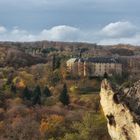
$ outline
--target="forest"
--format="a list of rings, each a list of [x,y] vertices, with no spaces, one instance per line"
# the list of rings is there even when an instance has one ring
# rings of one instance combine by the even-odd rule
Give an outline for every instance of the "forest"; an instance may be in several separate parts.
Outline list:
[[[107,123],[100,104],[100,97],[99,95],[101,82],[103,79],[103,77],[88,78],[89,77],[72,77],[70,73],[67,72],[66,61],[71,57],[72,51],[59,49],[54,47],[53,49],[49,47],[45,52],[45,54],[31,54],[25,51],[28,47],[26,49],[14,46],[10,46],[6,44],[7,45],[2,45],[0,53],[0,139],[3,140],[109,140],[111,139],[108,133],[107,128]],[[117,84],[123,84],[127,79],[126,74],[124,77],[115,76],[109,79]],[[83,57],[87,55],[91,56],[91,54],[86,52],[91,52],[87,48],[82,46],[75,54],[75,57],[82,53]],[[102,48],[95,46],[94,51],[95,49],[98,55],[102,54],[100,51]],[[109,51],[105,49],[101,52],[106,52],[107,55]]]

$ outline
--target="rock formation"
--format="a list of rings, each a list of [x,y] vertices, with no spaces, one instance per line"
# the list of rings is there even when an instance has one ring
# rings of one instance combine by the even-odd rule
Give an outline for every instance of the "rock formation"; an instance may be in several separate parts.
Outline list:
[[[140,81],[136,82],[132,87],[128,88],[124,87],[119,90],[117,90],[106,80],[105,80],[102,82],[100,95],[101,97],[101,103],[103,110],[108,122],[108,130],[112,140],[140,140]]]

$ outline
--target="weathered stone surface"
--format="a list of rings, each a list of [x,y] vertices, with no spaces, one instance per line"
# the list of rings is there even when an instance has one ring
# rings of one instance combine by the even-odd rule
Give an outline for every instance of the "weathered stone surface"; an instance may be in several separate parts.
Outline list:
[[[116,91],[107,80],[105,80],[102,82],[100,95],[101,97],[101,103],[103,110],[108,122],[108,129],[109,133],[112,138],[112,140],[140,140],[140,124],[139,126],[140,118],[139,120],[140,114],[140,81],[136,82],[131,88],[127,89],[126,88]]]

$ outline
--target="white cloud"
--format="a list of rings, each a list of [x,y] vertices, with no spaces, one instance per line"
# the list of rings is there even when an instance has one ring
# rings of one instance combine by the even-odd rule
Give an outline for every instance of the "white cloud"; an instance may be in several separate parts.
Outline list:
[[[15,26],[11,32],[11,34],[16,35],[23,34],[24,35],[29,33],[25,30],[21,29],[19,29],[16,25],[16,28]]]
[[[98,44],[104,45],[108,45],[121,44],[119,43],[124,44],[129,44],[136,45],[140,45],[140,41],[139,37],[140,39],[140,34],[138,34],[134,36],[129,38],[113,38],[103,39],[98,42]]]
[[[42,39],[54,40],[59,41],[76,41],[78,38],[80,34],[80,30],[74,27],[63,25],[59,26],[56,26],[48,30],[46,29],[43,30],[40,35],[39,38]]]
[[[8,30],[3,26],[0,26],[0,34],[3,33],[4,33]]]
[[[125,22],[118,21],[118,22],[111,23],[102,28],[99,35],[100,38],[98,40],[98,44],[102,44],[103,46],[103,44],[107,45],[120,44],[118,43],[127,44],[140,45],[140,39],[139,41],[140,35],[140,29],[138,27],[127,21]]]
[[[88,42],[102,44],[117,44],[121,43],[128,44],[140,45],[140,39],[139,41],[140,35],[139,29],[136,26],[129,22],[122,22],[118,21],[120,22],[111,23],[102,28],[97,31],[91,29],[90,31],[84,30],[74,27],[65,25],[55,26],[49,29],[44,29],[38,33],[36,34],[31,33],[26,30],[18,28],[19,27],[14,27],[12,30],[6,31],[6,28],[3,28],[3,30],[1,30],[3,26],[0,26],[0,33],[1,31],[0,37],[0,41],[34,41],[45,40],[56,41],[83,42]]]
[[[129,22],[122,22],[121,21],[117,22],[111,23],[107,25],[101,30],[101,34],[104,36],[113,37],[126,37],[134,35],[136,31],[136,27],[132,24]]]
[[[36,34],[33,34],[25,30],[21,29],[17,28],[19,27],[14,27],[12,30],[7,32],[7,34],[1,34],[0,36],[0,40],[2,41],[6,40],[4,41],[28,41],[45,40],[62,41],[78,41],[80,39],[81,31],[77,28],[69,26],[63,25],[59,25],[61,26],[57,26],[50,28],[52,29],[43,29],[40,33]]]

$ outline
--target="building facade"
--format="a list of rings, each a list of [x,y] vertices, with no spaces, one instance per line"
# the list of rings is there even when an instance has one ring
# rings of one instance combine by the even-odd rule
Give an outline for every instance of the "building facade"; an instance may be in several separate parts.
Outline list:
[[[100,57],[97,57],[93,58],[86,58],[88,59],[80,58],[72,58],[67,61],[67,69],[73,76],[88,77],[96,77],[100,76],[102,77],[106,73],[110,76],[114,75],[115,74],[121,75],[122,73],[122,65],[118,60],[114,58]]]

